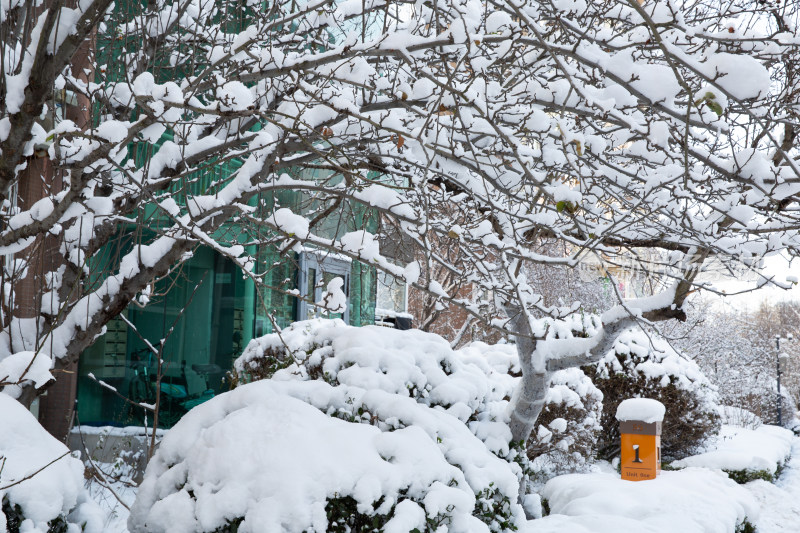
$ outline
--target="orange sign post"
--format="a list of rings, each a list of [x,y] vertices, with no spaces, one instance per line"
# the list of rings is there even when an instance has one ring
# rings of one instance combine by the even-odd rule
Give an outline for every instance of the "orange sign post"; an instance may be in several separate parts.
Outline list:
[[[624,421],[620,423],[621,443],[621,473],[622,479],[637,481],[653,479],[661,472],[661,422],[646,423],[639,421]]]
[[[621,446],[621,459],[620,466],[622,480],[638,481],[655,479],[661,472],[661,438],[663,415],[665,410],[663,404],[654,400],[633,399],[622,402],[617,412],[617,418],[620,422]]]

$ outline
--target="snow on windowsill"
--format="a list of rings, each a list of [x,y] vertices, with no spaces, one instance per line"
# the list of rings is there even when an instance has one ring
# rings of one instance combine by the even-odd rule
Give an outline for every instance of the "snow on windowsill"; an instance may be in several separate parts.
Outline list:
[[[389,309],[381,308],[376,308],[375,311],[376,320],[387,318],[407,318],[413,320],[414,316],[407,312],[397,311]]]
[[[82,425],[71,428],[71,434],[95,435],[99,435],[119,437],[124,437],[135,436],[148,437],[152,435],[152,428],[146,428],[142,426],[128,426],[124,427],[106,426],[94,426]],[[160,428],[156,430],[157,437],[163,437],[168,431]]]

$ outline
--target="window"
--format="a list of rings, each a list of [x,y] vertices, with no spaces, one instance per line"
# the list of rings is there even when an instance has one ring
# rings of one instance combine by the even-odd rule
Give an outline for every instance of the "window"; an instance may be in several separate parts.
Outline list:
[[[158,370],[158,361],[143,339],[158,348],[164,339],[160,407],[160,425],[168,428],[192,407],[228,390],[229,385],[221,380],[253,335],[254,290],[245,281],[233,262],[204,247],[167,279],[161,280],[154,287],[156,296],[146,307],[130,306],[124,314],[137,328],[134,332],[119,318],[108,323],[106,334],[83,353],[80,360],[78,391],[78,414],[81,424],[119,425],[144,424],[144,410],[125,403],[109,390],[98,385],[86,376],[90,372],[116,389],[119,393],[136,402],[154,403],[156,396],[155,382]]]
[[[382,271],[378,273],[376,314],[383,316],[394,315],[400,313],[406,313],[408,305],[407,296],[407,284]]]
[[[300,257],[300,274],[298,283],[301,299],[298,306],[298,320],[305,320],[317,317],[334,318],[340,318],[350,324],[350,284],[351,264],[349,260],[319,255],[313,252],[303,252]],[[337,277],[342,278],[344,282],[342,290],[347,298],[344,313],[332,313],[313,304],[322,300],[322,293],[326,290],[328,283]]]

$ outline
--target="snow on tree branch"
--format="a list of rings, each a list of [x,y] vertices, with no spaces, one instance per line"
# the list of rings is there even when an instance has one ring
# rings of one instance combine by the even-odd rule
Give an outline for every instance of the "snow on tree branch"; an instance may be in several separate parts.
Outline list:
[[[56,369],[75,359],[142,290],[173,272],[200,248],[208,247],[237,262],[255,281],[268,286],[270,264],[256,270],[259,249],[315,249],[350,257],[415,285],[439,305],[462,307],[474,319],[516,335],[525,374],[517,398],[517,438],[536,418],[549,372],[596,360],[620,330],[629,325],[683,317],[681,307],[692,291],[717,289],[700,275],[713,260],[751,271],[766,254],[798,252],[800,169],[797,162],[798,12],[795,5],[770,7],[744,0],[724,12],[705,3],[616,1],[553,3],[467,0],[434,4],[379,1],[248,4],[201,0],[159,0],[146,3],[81,0],[70,8],[55,0],[3,3],[0,21],[3,56],[0,93],[0,248],[9,258],[3,273],[0,360],[46,347]],[[526,273],[533,264],[587,270],[599,277],[631,263],[666,292],[653,298],[619,302],[616,308],[589,310],[580,302],[547,303]],[[16,295],[29,286],[45,286],[55,305],[25,302]],[[385,253],[391,235],[401,235],[414,261],[402,261]],[[446,291],[429,275],[438,267],[453,275]],[[463,284],[493,296],[479,301],[458,291]],[[47,251],[49,263],[43,272],[26,269]],[[124,249],[109,264],[103,253],[124,241]],[[558,243],[558,254],[540,251],[544,241]],[[519,318],[501,319],[504,309],[517,309]],[[440,253],[449,242],[457,253]]]

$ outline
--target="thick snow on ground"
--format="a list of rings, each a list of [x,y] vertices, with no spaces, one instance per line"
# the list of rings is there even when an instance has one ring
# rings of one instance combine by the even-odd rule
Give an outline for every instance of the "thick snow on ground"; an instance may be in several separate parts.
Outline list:
[[[101,513],[95,503],[89,500],[84,490],[84,468],[82,462],[71,455],[65,445],[53,438],[20,403],[8,395],[0,393],[0,500],[7,498],[12,505],[18,505],[26,518],[20,529],[28,533],[48,532],[49,522],[59,517],[66,517],[69,523],[69,532],[101,532]],[[6,529],[6,517],[0,510],[0,531]]]
[[[800,439],[787,430],[772,426],[761,426],[755,430],[725,425],[719,438],[708,452],[672,464],[687,467],[679,471],[665,471],[655,480],[635,483],[621,480],[616,473],[573,474],[552,479],[541,491],[542,497],[548,501],[552,515],[529,523],[527,531],[531,533],[606,533],[622,531],[633,531],[647,533],[716,533],[734,533],[736,526],[746,517],[759,533],[797,533],[800,529]],[[791,454],[791,458],[775,484],[760,479],[738,486],[720,469],[738,470],[746,469],[775,471],[779,463],[783,465]],[[707,468],[689,466],[696,463],[701,464]]]
[[[737,525],[748,519],[752,524],[758,517],[758,503],[749,491],[729,479],[724,473],[705,469],[692,468],[679,471],[666,471],[654,480],[635,482],[623,480],[615,473],[574,474],[557,477],[547,483],[541,493],[550,506],[551,515],[542,519],[529,522],[527,531],[531,533],[557,533],[568,532],[616,533],[623,531],[654,533],[733,533]]]
[[[619,404],[616,413],[616,419],[620,421],[641,421],[646,423],[661,422],[663,421],[666,410],[665,406],[657,400],[644,398],[631,398],[623,401]]]
[[[621,516],[607,515],[598,516],[592,515],[571,516],[565,515],[552,515],[547,517],[529,522],[520,533],[646,533],[667,533],[664,531],[642,521]],[[676,533],[670,529],[669,533]]]
[[[774,485],[763,480],[757,480],[744,485],[758,501],[761,508],[760,516],[755,524],[759,533],[796,533],[800,531],[800,438],[794,437],[792,451],[792,458],[786,466],[785,470]]]
[[[750,429],[728,425],[724,425],[721,430],[713,449],[704,453],[673,462],[672,465],[679,468],[690,467],[702,467],[725,470],[750,470],[755,471],[764,470],[774,475],[780,466],[784,464],[791,454],[793,435],[791,431],[775,426],[763,425],[755,429]]]

